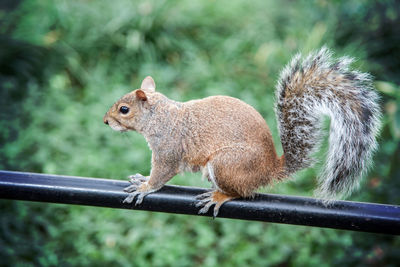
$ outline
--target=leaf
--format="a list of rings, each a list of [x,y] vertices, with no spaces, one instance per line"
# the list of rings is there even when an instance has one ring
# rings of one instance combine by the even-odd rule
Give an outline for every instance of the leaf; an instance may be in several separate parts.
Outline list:
[[[397,138],[399,139],[400,137],[400,109],[397,105],[397,109],[394,115],[392,126],[393,135]]]
[[[377,89],[379,91],[386,95],[393,97],[400,97],[400,88],[396,85],[392,83],[384,81],[375,81],[375,86]]]

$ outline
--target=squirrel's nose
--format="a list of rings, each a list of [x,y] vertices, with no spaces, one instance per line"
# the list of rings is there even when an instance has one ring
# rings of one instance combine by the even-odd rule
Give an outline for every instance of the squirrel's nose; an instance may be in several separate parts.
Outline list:
[[[107,119],[103,119],[104,122],[107,126],[109,124]]]

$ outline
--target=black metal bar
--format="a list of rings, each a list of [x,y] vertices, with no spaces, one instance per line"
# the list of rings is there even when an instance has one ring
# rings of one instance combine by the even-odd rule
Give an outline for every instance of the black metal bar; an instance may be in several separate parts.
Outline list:
[[[154,211],[194,215],[198,215],[198,210],[195,206],[196,202],[195,196],[206,191],[205,189],[179,186],[165,186],[159,191],[146,196],[142,204],[137,206],[121,203],[127,195],[122,189],[128,185],[128,181],[40,174],[5,171],[0,171],[0,198],[20,200],[73,204]],[[258,194],[254,199],[244,200],[240,199],[227,202],[221,207],[218,217],[312,226],[400,235],[400,206],[344,201],[338,201],[327,207],[317,200],[312,198],[264,194]],[[212,216],[211,211],[205,216]]]

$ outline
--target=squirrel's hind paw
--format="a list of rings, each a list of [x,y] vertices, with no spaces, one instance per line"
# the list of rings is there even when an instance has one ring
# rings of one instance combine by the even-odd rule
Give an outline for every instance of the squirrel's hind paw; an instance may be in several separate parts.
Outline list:
[[[215,205],[214,207],[213,214],[213,218],[214,218],[218,215],[220,207],[226,202],[235,198],[235,197],[230,196],[216,190],[216,191],[207,192],[196,196],[196,200],[200,200],[196,205],[196,207],[203,207],[199,210],[198,214],[204,214],[208,212],[209,208],[213,205]]]

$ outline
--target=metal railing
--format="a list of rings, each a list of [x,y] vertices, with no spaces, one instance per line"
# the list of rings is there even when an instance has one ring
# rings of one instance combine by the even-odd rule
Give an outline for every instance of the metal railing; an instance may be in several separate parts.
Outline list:
[[[206,191],[206,189],[178,186],[165,186],[159,191],[146,196],[142,204],[137,206],[130,204],[124,204],[123,200],[127,195],[122,189],[130,184],[126,181],[117,180],[66,176],[6,171],[0,171],[0,198],[8,199],[83,205],[153,211],[202,216],[212,216],[211,212],[204,215],[198,215],[195,196]],[[221,207],[218,217],[269,222],[301,225],[321,227],[400,235],[400,206],[344,201],[337,201],[328,206],[324,206],[319,200],[311,198],[266,194],[257,194],[254,199],[240,199],[227,202]]]

